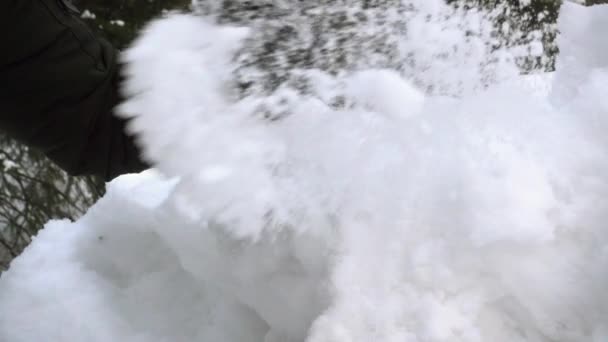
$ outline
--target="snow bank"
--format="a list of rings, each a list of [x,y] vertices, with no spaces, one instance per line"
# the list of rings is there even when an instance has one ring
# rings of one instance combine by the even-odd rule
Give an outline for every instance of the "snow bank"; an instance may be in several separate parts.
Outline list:
[[[0,341],[228,341],[233,342],[439,341],[605,341],[608,312],[608,229],[606,131],[608,106],[602,92],[608,83],[605,65],[588,66],[586,77],[573,79],[569,70],[601,56],[603,46],[579,39],[569,25],[583,16],[595,24],[583,28],[608,32],[606,7],[584,9],[565,4],[562,13],[562,52],[551,92],[541,78],[512,79],[458,98],[426,95],[398,72],[371,68],[333,76],[318,70],[301,70],[313,86],[306,96],[287,86],[268,94],[238,95],[231,86],[234,56],[249,33],[249,29],[218,25],[196,16],[179,15],[154,23],[126,57],[131,64],[128,91],[134,96],[122,109],[135,116],[132,129],[140,133],[148,156],[165,176],[153,171],[121,177],[108,185],[108,194],[77,222],[51,222],[0,279]],[[577,91],[562,99],[555,94],[574,82]],[[461,31],[445,31],[454,41]],[[331,103],[342,98],[341,107]]]

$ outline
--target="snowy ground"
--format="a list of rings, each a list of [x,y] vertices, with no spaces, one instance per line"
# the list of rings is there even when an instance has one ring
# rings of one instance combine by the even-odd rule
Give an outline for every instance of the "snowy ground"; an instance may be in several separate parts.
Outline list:
[[[196,341],[254,342],[485,341],[499,342],[602,341],[608,340],[608,200],[608,51],[603,33],[608,33],[608,5],[589,9],[566,3],[561,13],[559,70],[550,77],[509,78],[484,90],[467,91],[460,97],[426,96],[392,70],[364,70],[334,78],[316,74],[317,97],[299,97],[292,93],[283,94],[288,115],[272,122],[261,120],[250,111],[263,100],[252,98],[235,101],[224,88],[231,69],[231,56],[247,32],[235,27],[219,27],[194,16],[174,16],[154,24],[127,56],[131,66],[130,92],[137,95],[124,108],[136,114],[133,129],[142,134],[148,158],[155,161],[159,170],[123,176],[108,185],[108,193],[79,222],[51,221],[0,279],[0,342],[63,341],[187,342]],[[325,104],[324,96],[339,91],[352,105],[338,110]],[[464,70],[451,68],[452,77]]]

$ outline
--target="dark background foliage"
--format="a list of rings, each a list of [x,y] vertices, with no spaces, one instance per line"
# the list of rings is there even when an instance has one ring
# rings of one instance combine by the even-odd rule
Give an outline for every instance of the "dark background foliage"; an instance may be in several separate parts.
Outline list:
[[[191,1],[189,0],[73,0],[74,3],[84,15],[81,16],[90,24],[90,26],[100,34],[102,34],[119,49],[125,48],[132,40],[140,29],[151,19],[160,16],[164,11],[173,10],[187,10]],[[85,10],[94,15],[94,19],[87,15]]]

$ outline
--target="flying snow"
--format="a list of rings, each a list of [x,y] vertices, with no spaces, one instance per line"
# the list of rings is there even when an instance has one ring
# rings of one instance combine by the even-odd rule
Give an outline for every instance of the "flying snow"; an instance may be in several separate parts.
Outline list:
[[[448,10],[442,1],[420,1],[408,20],[411,35],[395,36],[388,49],[420,62],[400,64],[379,58],[349,60],[345,69],[338,72],[319,66],[289,70],[283,63],[266,69],[245,67],[239,63],[256,59],[263,22],[225,23],[204,11],[204,15],[174,14],[153,23],[124,57],[129,66],[126,92],[132,97],[121,107],[157,169],[121,177],[108,184],[107,194],[77,222],[51,221],[0,279],[0,342],[63,341],[187,342],[198,341],[255,342],[493,342],[606,341],[608,337],[608,142],[608,51],[603,33],[608,32],[608,5],[586,8],[565,2],[560,13],[560,53],[555,74],[518,76],[509,58],[489,60],[484,43],[491,35],[470,35],[470,26],[485,27],[483,13],[468,13],[461,22],[429,20],[429,14]],[[445,60],[446,43],[455,43],[459,51]]]

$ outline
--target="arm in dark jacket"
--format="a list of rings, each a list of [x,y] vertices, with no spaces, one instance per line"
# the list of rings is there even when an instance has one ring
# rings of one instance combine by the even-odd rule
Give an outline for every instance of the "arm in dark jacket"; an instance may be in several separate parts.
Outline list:
[[[110,179],[122,173],[142,171],[147,166],[139,159],[139,152],[131,137],[125,133],[125,120],[113,116],[113,108],[121,100],[118,92],[119,76],[116,50],[106,41],[95,36],[73,11],[61,0],[1,0],[0,5],[0,40],[2,47],[0,54],[0,129],[28,145],[41,150],[55,162],[71,174],[95,174]]]

